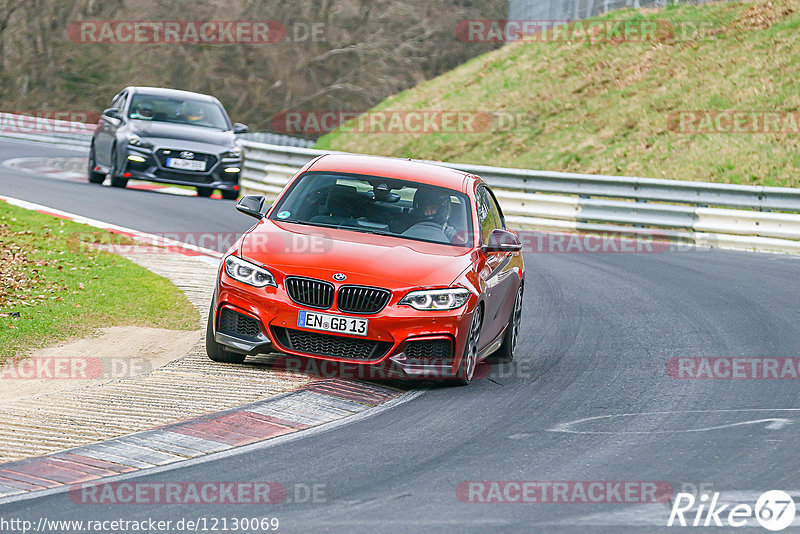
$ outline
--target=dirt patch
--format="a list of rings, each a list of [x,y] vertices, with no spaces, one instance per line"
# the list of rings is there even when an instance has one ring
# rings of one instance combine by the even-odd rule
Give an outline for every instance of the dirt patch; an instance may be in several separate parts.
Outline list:
[[[796,8],[791,2],[780,1],[774,2],[770,1],[765,3],[759,3],[749,6],[743,14],[733,22],[732,27],[741,30],[761,30],[769,28],[777,21],[787,18],[795,12]]]
[[[26,358],[0,366],[0,404],[9,406],[24,398],[45,395],[61,391],[95,387],[101,384],[142,376],[173,361],[185,356],[202,337],[203,331],[179,331],[151,328],[127,326],[102,328],[98,336],[65,342],[34,351]]]

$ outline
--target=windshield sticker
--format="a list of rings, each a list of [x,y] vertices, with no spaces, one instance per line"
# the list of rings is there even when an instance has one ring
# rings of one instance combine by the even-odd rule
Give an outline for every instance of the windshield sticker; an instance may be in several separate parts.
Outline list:
[[[278,213],[277,216],[280,219],[285,219],[290,217],[291,213],[290,211],[282,211]]]

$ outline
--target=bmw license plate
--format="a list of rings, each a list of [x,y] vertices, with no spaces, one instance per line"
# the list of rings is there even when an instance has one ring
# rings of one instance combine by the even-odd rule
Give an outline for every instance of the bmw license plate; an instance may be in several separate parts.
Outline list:
[[[368,331],[368,319],[345,317],[300,310],[298,317],[298,326],[313,329],[352,335],[366,336]]]
[[[183,170],[200,171],[205,171],[206,165],[205,161],[192,160],[176,158],[167,158],[166,163],[167,167],[179,169]]]

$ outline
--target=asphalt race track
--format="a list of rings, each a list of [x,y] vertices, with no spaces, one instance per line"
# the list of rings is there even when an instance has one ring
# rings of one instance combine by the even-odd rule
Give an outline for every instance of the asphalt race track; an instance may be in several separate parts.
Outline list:
[[[697,249],[653,253],[532,253],[525,256],[527,271],[523,329],[516,367],[495,367],[489,376],[463,388],[429,388],[409,401],[326,430],[276,440],[232,455],[135,477],[136,482],[277,481],[289,488],[324,483],[325,495],[310,503],[293,496],[277,505],[82,505],[62,493],[0,506],[1,516],[81,520],[276,517],[285,532],[665,532],[670,503],[477,503],[460,500],[455,488],[469,481],[665,481],[677,492],[693,484],[733,495],[757,495],[773,488],[791,492],[800,487],[796,447],[800,433],[800,402],[796,381],[784,379],[698,380],[670,378],[666,364],[673,357],[797,357],[800,344],[800,262],[790,256]],[[251,223],[228,201],[187,198],[40,178],[0,167],[0,193],[143,231],[243,231]],[[0,141],[0,159],[31,156],[75,156],[75,152],[29,143]]]
[[[77,183],[36,176],[26,172],[6,167],[0,167],[0,194],[118,225],[156,234],[171,232],[196,232],[241,233],[253,224],[236,211],[234,202],[192,197],[182,197],[149,191],[125,190],[87,183]],[[42,143],[1,139],[0,144],[0,162],[14,158],[37,157],[87,157],[87,151],[55,147]]]

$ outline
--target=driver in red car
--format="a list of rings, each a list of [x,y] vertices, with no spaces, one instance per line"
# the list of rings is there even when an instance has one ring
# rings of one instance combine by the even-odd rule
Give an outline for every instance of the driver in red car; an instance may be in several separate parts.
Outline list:
[[[427,223],[438,226],[452,243],[460,239],[459,235],[459,231],[450,225],[451,205],[451,200],[449,195],[434,189],[424,188],[419,188],[414,196],[413,205],[413,212],[415,224],[423,223]]]

